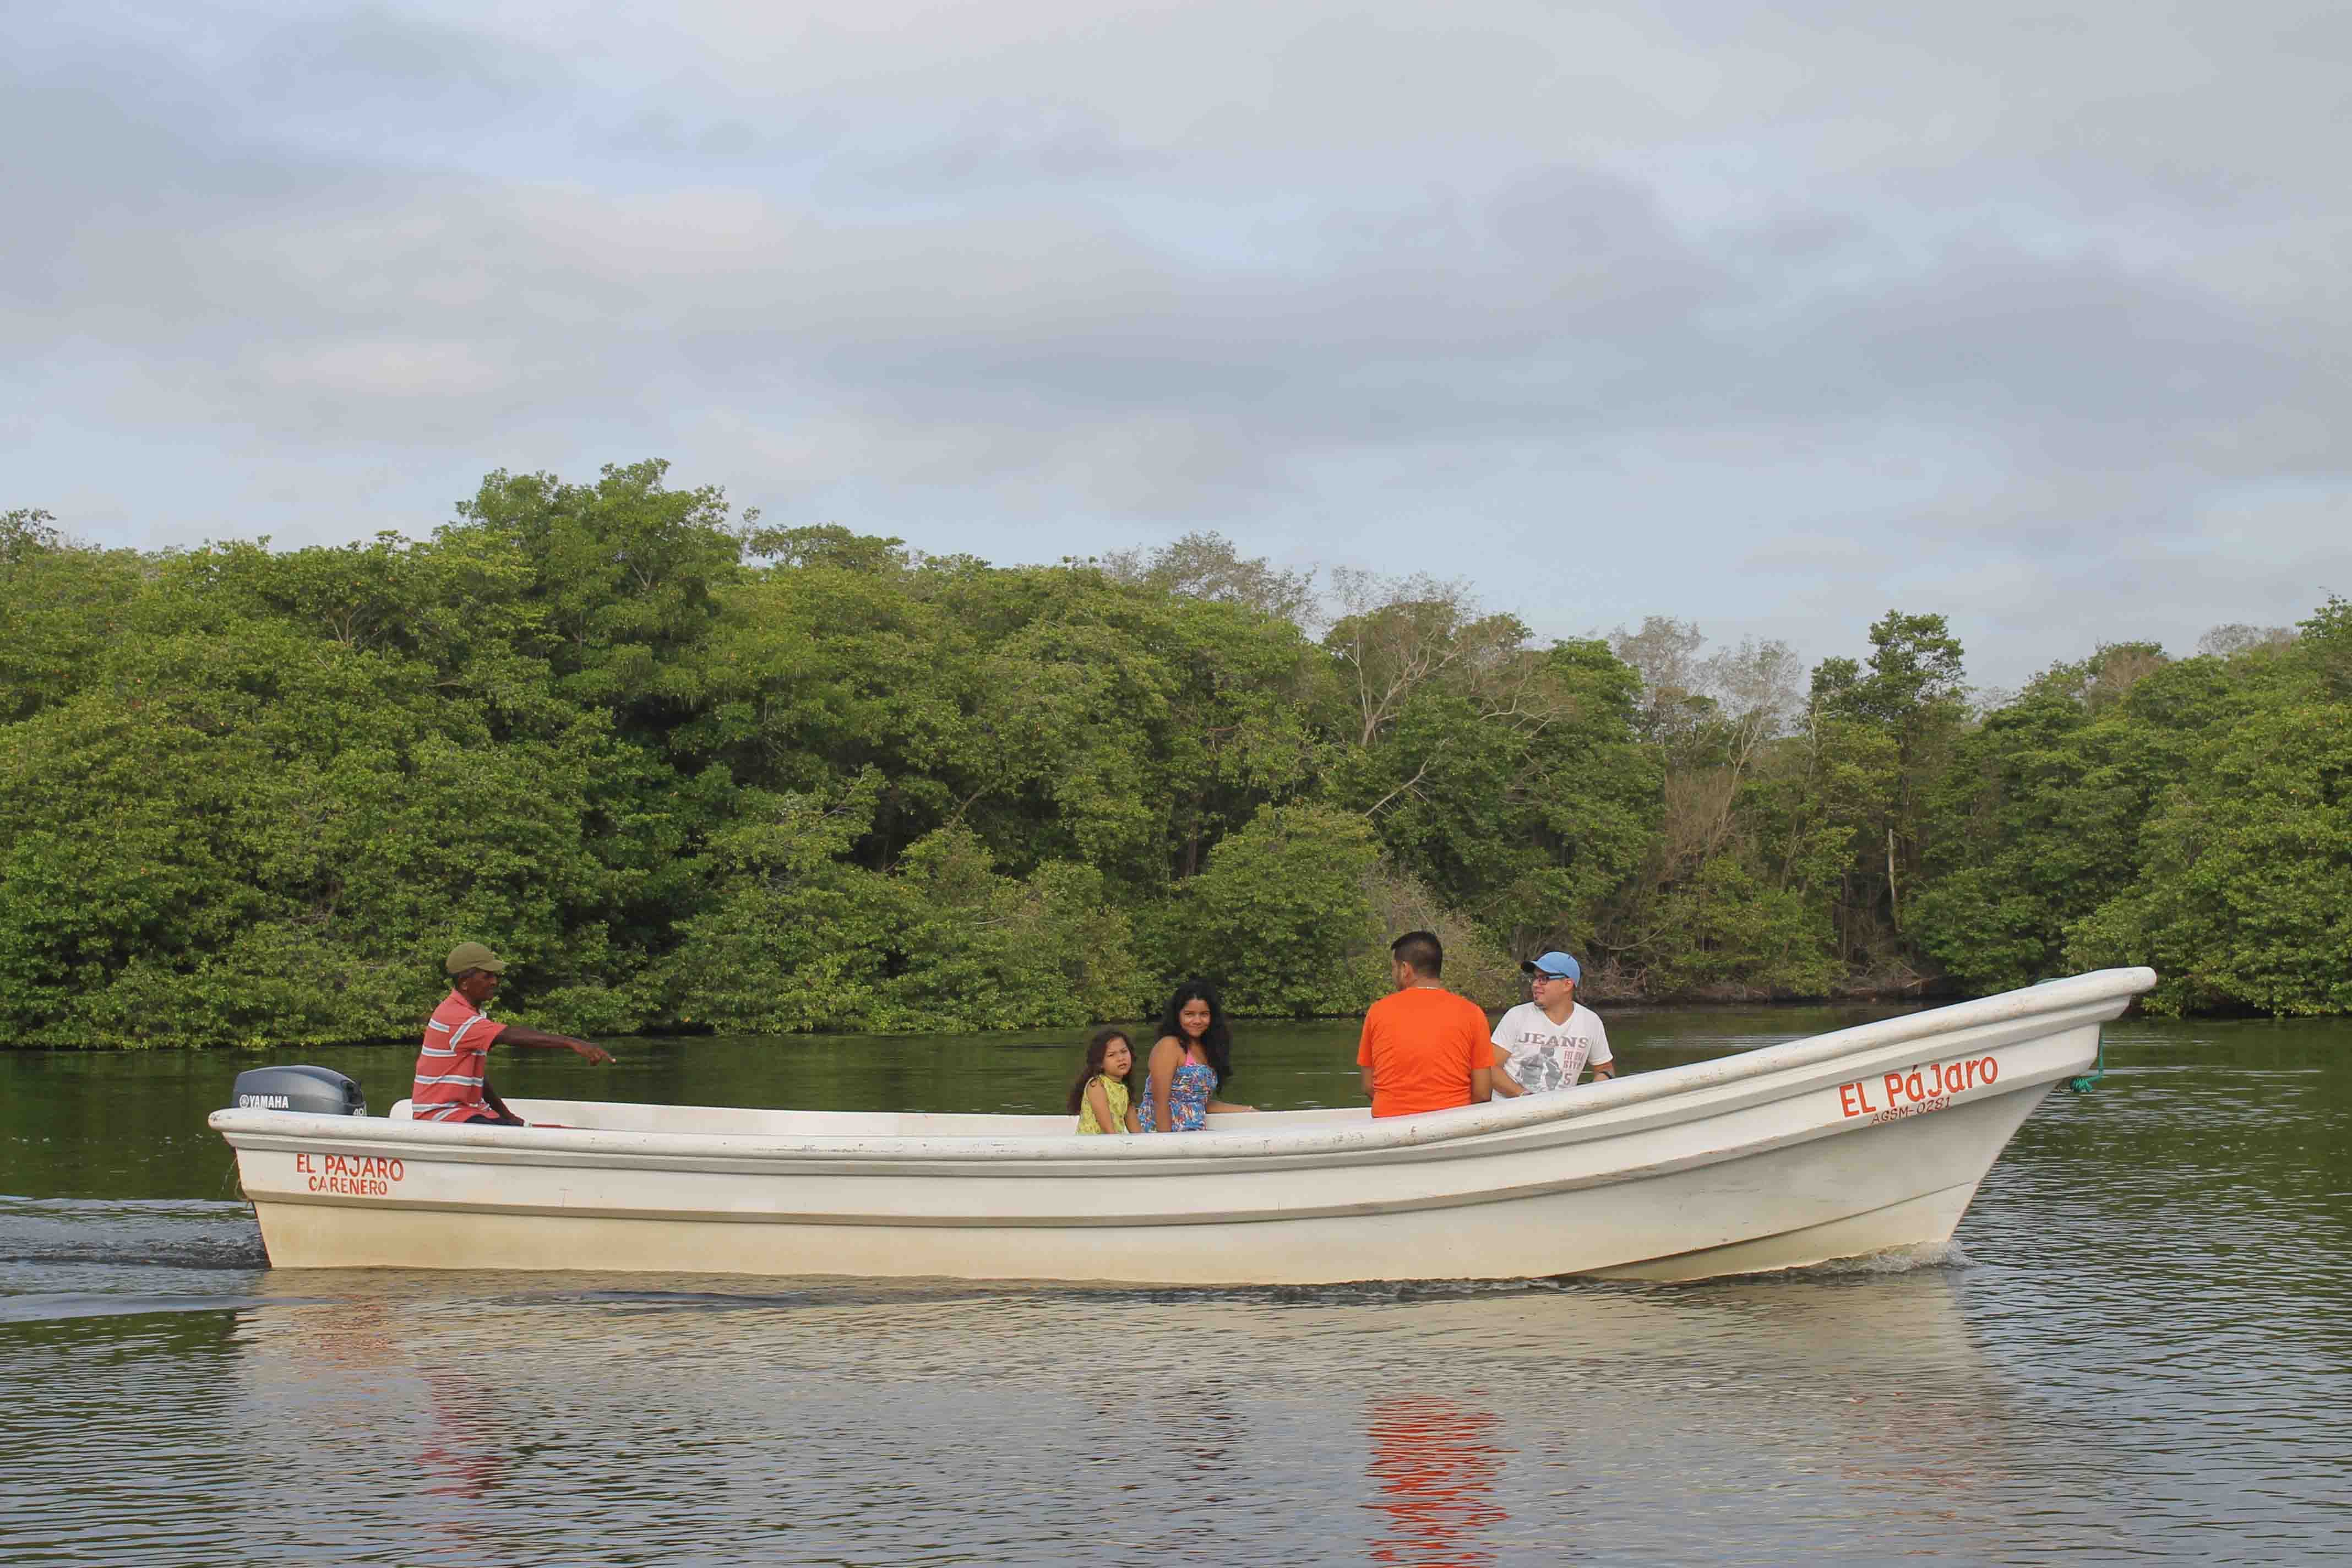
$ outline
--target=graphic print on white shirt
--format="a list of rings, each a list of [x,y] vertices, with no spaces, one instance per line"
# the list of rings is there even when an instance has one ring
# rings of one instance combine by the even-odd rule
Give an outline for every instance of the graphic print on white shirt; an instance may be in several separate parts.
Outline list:
[[[1571,1088],[1587,1062],[1598,1067],[1612,1062],[1603,1024],[1592,1011],[1578,1003],[1566,1021],[1555,1025],[1538,1005],[1528,1002],[1508,1010],[1497,1024],[1491,1040],[1507,1056],[1501,1064],[1513,1079],[1530,1093]]]

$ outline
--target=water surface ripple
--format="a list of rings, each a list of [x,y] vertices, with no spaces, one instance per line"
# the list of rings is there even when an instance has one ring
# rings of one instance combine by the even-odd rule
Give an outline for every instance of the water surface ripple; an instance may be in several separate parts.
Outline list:
[[[1138,1563],[1339,1562],[1421,1564],[1843,1561],[2282,1563],[2352,1547],[2351,1398],[2352,1026],[2130,1022],[2111,1027],[2108,1078],[2093,1095],[2045,1100],[1985,1184],[1950,1253],[1673,1289],[1560,1281],[1193,1291],[822,1279],[271,1271],[203,1116],[247,1059],[0,1056],[0,1386],[11,1438],[0,1559],[11,1563]],[[622,1068],[600,1078],[518,1063],[514,1090],[700,1102],[1027,1110],[1054,1100],[1073,1051],[1062,1039],[625,1042]],[[1353,1069],[1343,1028],[1250,1029],[1235,1092],[1272,1106],[1349,1102]],[[1853,1021],[1826,1011],[1628,1015],[1612,1027],[1634,1071]],[[360,1078],[379,1108],[397,1095],[404,1052],[320,1054]]]

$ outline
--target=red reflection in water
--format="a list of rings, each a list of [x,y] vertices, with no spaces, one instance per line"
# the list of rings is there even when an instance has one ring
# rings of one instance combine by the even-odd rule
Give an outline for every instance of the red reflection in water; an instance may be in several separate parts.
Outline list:
[[[416,1457],[419,1479],[439,1479],[437,1483],[422,1488],[423,1495],[478,1500],[498,1488],[509,1462],[500,1433],[494,1391],[464,1377],[436,1372],[425,1375],[432,1413],[430,1441]]]
[[[1369,1546],[1370,1561],[1430,1568],[1460,1568],[1496,1562],[1496,1553],[1479,1542],[1484,1531],[1510,1517],[1491,1497],[1507,1449],[1490,1440],[1498,1417],[1438,1396],[1391,1398],[1372,1403],[1366,1415],[1370,1453],[1369,1477],[1379,1489],[1380,1497],[1363,1505],[1386,1515],[1384,1532]]]

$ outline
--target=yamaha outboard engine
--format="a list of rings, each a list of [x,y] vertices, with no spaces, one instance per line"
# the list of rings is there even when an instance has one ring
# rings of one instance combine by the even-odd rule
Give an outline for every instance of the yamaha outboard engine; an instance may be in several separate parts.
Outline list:
[[[365,1103],[359,1085],[346,1075],[323,1067],[298,1065],[261,1068],[240,1072],[234,1084],[232,1108],[284,1110],[323,1115],[365,1115]]]

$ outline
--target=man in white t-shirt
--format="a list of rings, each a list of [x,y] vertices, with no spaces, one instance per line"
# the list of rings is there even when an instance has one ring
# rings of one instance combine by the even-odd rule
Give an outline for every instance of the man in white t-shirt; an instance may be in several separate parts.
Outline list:
[[[1491,1037],[1497,1054],[1491,1081],[1497,1099],[1571,1088],[1589,1064],[1595,1081],[1614,1077],[1613,1060],[1601,1020],[1590,1009],[1576,1003],[1573,991],[1581,974],[1577,960],[1566,952],[1550,952],[1521,964],[1529,978],[1534,1000],[1515,1006],[1503,1016]]]

